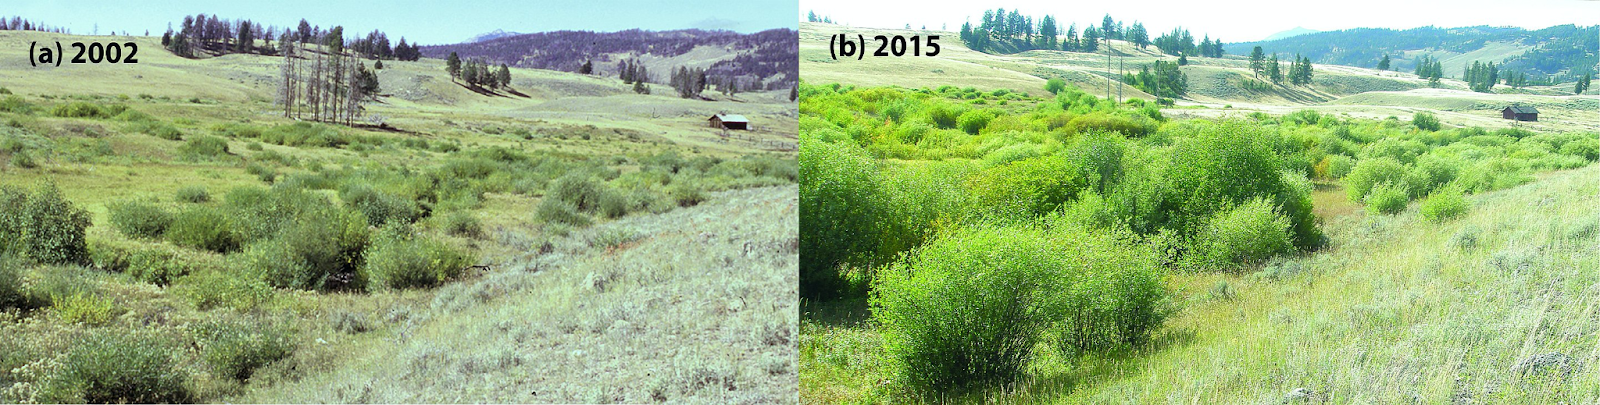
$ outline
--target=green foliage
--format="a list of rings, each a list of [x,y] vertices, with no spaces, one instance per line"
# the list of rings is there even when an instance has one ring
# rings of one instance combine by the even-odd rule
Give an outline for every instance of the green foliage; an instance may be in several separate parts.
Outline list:
[[[586,227],[592,222],[590,218],[579,211],[576,205],[556,198],[546,197],[535,207],[535,218],[539,221],[546,224],[561,224],[574,227]]]
[[[1090,185],[1082,178],[1077,176],[1068,165],[1066,156],[1054,155],[1019,161],[978,172],[970,178],[967,191],[973,196],[975,204],[993,218],[1003,220],[1029,220],[1054,210]]]
[[[667,193],[674,203],[681,207],[692,207],[708,199],[699,185],[691,183],[676,183],[668,187]]]
[[[271,286],[258,278],[231,271],[218,269],[207,271],[200,271],[181,278],[177,282],[173,291],[200,310],[207,310],[218,307],[226,307],[242,310],[249,310],[269,301],[276,292]]]
[[[483,228],[481,222],[472,213],[464,211],[455,211],[444,215],[435,217],[439,224],[439,228],[452,235],[471,238],[477,238],[483,236]]]
[[[19,114],[30,114],[33,109],[32,105],[27,102],[19,96],[9,95],[2,99],[0,99],[0,112],[5,112]]]
[[[166,239],[180,246],[225,253],[237,250],[241,244],[240,236],[234,230],[235,223],[227,213],[217,208],[205,206],[191,206],[175,216],[165,233]]]
[[[602,196],[607,192],[608,187],[602,182],[586,171],[575,171],[559,178],[548,188],[546,195],[547,199],[555,199],[571,204],[581,211],[592,212],[599,208]]]
[[[1427,131],[1436,131],[1440,130],[1441,126],[1436,116],[1427,112],[1416,112],[1413,117],[1412,123],[1416,128]]]
[[[877,168],[864,151],[854,145],[827,143],[804,138],[800,142],[800,171],[799,209],[801,258],[800,269],[800,292],[803,297],[818,299],[836,297],[846,285],[838,269],[844,263],[862,263],[872,258],[879,236],[877,224],[884,209],[883,200],[878,184]]]
[[[120,114],[127,110],[127,106],[118,105],[105,106],[98,104],[82,101],[72,102],[58,105],[51,109],[50,115],[57,117],[70,118],[111,118]]]
[[[1407,175],[1405,167],[1397,160],[1387,157],[1361,159],[1344,179],[1345,186],[1347,195],[1351,201],[1360,202],[1379,184],[1403,184]]]
[[[171,353],[178,349],[164,339],[154,337],[106,331],[88,334],[67,353],[63,369],[43,382],[38,401],[52,403],[187,403],[194,399],[185,381],[185,375],[172,360]]]
[[[1422,202],[1419,209],[1421,217],[1426,221],[1433,222],[1444,222],[1458,217],[1465,214],[1468,209],[1468,204],[1464,197],[1461,188],[1454,186],[1446,186],[1435,191]]]
[[[51,307],[55,315],[62,321],[68,323],[80,323],[92,326],[104,325],[111,320],[116,309],[115,303],[110,299],[88,291],[77,291],[70,293],[63,294],[57,293],[50,296]]]
[[[209,202],[212,198],[204,186],[196,185],[191,185],[179,189],[175,194],[175,199],[178,201],[192,203],[202,203]]]
[[[373,285],[393,289],[432,287],[459,276],[462,270],[471,264],[471,259],[464,253],[441,242],[416,235],[410,229],[400,226],[389,226],[380,230],[366,254],[364,272]]]
[[[22,288],[22,267],[20,262],[9,255],[0,254],[0,310],[26,305],[29,301],[28,296]]]
[[[160,237],[174,221],[174,216],[164,208],[152,202],[136,200],[129,200],[108,204],[109,217],[114,227],[124,234],[130,237],[151,239]]]
[[[1147,244],[1139,243],[1130,236],[1117,233],[1105,234],[1070,225],[1055,224],[1049,232],[1056,254],[1063,257],[1065,266],[1053,271],[1056,277],[1071,280],[1052,291],[1051,306],[1056,324],[1050,328],[1058,349],[1069,355],[1078,353],[1142,345],[1173,311],[1170,304],[1171,293],[1166,287],[1163,275],[1167,271],[1159,265],[1157,257]]]
[[[1294,249],[1291,239],[1289,220],[1277,212],[1275,206],[1270,200],[1257,198],[1226,211],[1218,212],[1200,234],[1196,236],[1193,250],[1198,261],[1205,266],[1224,269],[1260,263],[1276,255],[1289,252]]]
[[[1032,355],[1041,333],[1050,325],[1054,314],[1051,295],[1066,279],[1078,276],[1060,271],[1070,267],[1066,257],[1053,250],[1050,242],[1037,231],[1023,228],[1000,228],[957,231],[927,244],[875,277],[870,303],[884,341],[883,347],[898,378],[917,388],[941,390],[994,381],[1006,381],[1018,375]]]
[[[85,264],[88,259],[85,231],[90,224],[90,215],[62,197],[59,190],[52,184],[45,184],[34,193],[8,186],[0,186],[0,255],[9,254],[39,263],[56,264]]]
[[[1101,111],[1077,117],[1066,126],[1074,133],[1105,132],[1114,132],[1131,137],[1141,137],[1155,132],[1158,125],[1154,120],[1142,115],[1129,117],[1130,116],[1114,115],[1106,112]]]
[[[295,349],[288,332],[268,326],[262,326],[241,322],[212,322],[195,327],[192,333],[201,352],[201,357],[215,375],[240,381],[248,380],[258,368],[289,356]]]
[[[1057,78],[1054,78],[1047,80],[1045,87],[1046,90],[1053,94],[1057,94],[1066,87],[1066,83],[1064,80]]]
[[[1382,183],[1373,188],[1370,194],[1364,198],[1369,212],[1376,214],[1397,214],[1404,211],[1409,200],[1409,195],[1403,186],[1393,183]]]
[[[139,242],[97,239],[91,241],[89,247],[94,264],[104,270],[124,273],[138,280],[160,285],[166,285],[188,274],[223,267],[219,256],[194,250],[173,248],[169,245],[153,244]]]
[[[368,184],[360,182],[349,182],[340,191],[340,197],[346,206],[364,215],[369,225],[377,227],[392,223],[410,224],[418,220],[426,214],[416,202],[378,189]]]
[[[38,164],[27,151],[19,151],[11,155],[10,163],[18,168],[29,169],[37,168]]]
[[[961,114],[958,120],[958,124],[961,129],[968,134],[972,135],[976,135],[990,124],[989,123],[1000,114],[993,110],[972,110]]]
[[[362,286],[356,270],[369,241],[368,222],[361,214],[337,209],[307,211],[296,217],[294,223],[286,224],[272,237],[249,245],[241,259],[244,267],[274,287],[314,290],[331,290],[346,287],[358,288]]]
[[[213,136],[199,136],[189,138],[184,144],[178,147],[178,151],[181,159],[188,161],[207,161],[212,160],[229,155],[228,145],[226,140]]]

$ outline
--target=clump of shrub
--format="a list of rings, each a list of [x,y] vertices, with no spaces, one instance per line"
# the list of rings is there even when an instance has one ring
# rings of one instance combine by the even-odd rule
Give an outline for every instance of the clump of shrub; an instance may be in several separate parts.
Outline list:
[[[0,186],[0,255],[11,254],[19,258],[47,264],[85,264],[88,259],[85,231],[90,224],[90,214],[61,197],[59,190],[52,184],[47,184],[32,192],[8,186]]]
[[[670,198],[678,207],[691,207],[704,202],[707,198],[704,192],[700,186],[691,182],[675,182],[673,185],[668,187],[667,191]]]
[[[250,244],[240,259],[245,268],[275,287],[314,290],[329,290],[346,287],[360,287],[362,282],[357,271],[363,252],[369,245],[368,223],[360,214],[335,208],[304,212],[290,219],[294,222],[281,224],[281,228],[270,237]]]
[[[477,238],[483,236],[483,228],[481,222],[473,215],[469,212],[463,211],[455,211],[448,214],[436,217],[440,229],[452,235],[473,238]]]
[[[592,221],[589,217],[580,212],[576,205],[559,199],[546,196],[535,208],[535,218],[545,224],[562,224],[574,227],[581,227],[588,226]]]
[[[1110,114],[1103,111],[1097,111],[1074,119],[1065,127],[1076,133],[1085,133],[1093,131],[1108,132],[1117,132],[1129,137],[1140,137],[1155,132],[1158,124],[1152,119],[1143,115],[1131,117]]]
[[[293,352],[294,346],[287,332],[270,327],[261,327],[249,324],[233,322],[216,322],[202,325],[194,328],[193,333],[200,348],[202,358],[216,375],[240,381],[248,380],[257,369],[270,363],[286,357]]]
[[[174,221],[174,215],[155,203],[137,200],[129,200],[108,204],[109,218],[115,228],[125,235],[136,238],[157,238],[164,234],[168,228]]]
[[[1409,200],[1409,195],[1403,186],[1392,183],[1383,183],[1373,188],[1371,193],[1366,196],[1366,204],[1369,212],[1376,214],[1397,214],[1404,211]]]
[[[3,99],[0,99],[0,111],[19,114],[30,114],[32,111],[32,106],[19,96],[9,95]]]
[[[206,310],[223,306],[241,310],[248,310],[270,301],[275,291],[267,284],[258,278],[220,269],[215,269],[208,271],[200,271],[181,278],[177,282],[174,291],[192,305],[201,310]]]
[[[988,169],[973,175],[968,182],[968,190],[977,206],[982,207],[994,218],[1004,220],[1024,220],[1034,218],[1054,210],[1086,187],[1085,182],[1069,171],[1066,158],[1060,154],[1023,160]]]
[[[177,245],[221,253],[227,253],[238,249],[241,243],[240,238],[234,231],[234,223],[228,214],[217,208],[205,206],[191,206],[175,216],[165,233],[166,239]]]
[[[10,159],[10,164],[19,168],[30,169],[37,168],[38,164],[27,151],[18,151],[20,152],[13,153]]]
[[[875,252],[878,236],[875,226],[884,209],[878,182],[876,165],[860,148],[853,145],[829,143],[803,138],[800,143],[799,168],[800,185],[799,192],[800,251],[804,252],[800,262],[800,294],[806,298],[823,299],[836,297],[845,288],[845,280],[837,268],[848,261],[870,258]]]
[[[1468,209],[1468,205],[1460,188],[1452,185],[1440,188],[1432,193],[1421,203],[1419,210],[1421,217],[1427,222],[1443,222],[1464,215]]]
[[[470,258],[464,253],[441,242],[415,234],[408,226],[390,226],[380,230],[365,255],[364,274],[373,285],[395,289],[432,287],[459,276],[462,270],[470,264]]]
[[[207,190],[204,186],[196,185],[182,187],[174,194],[177,201],[192,203],[203,203],[211,201],[211,197]]]
[[[183,160],[192,161],[204,161],[211,160],[229,155],[228,145],[226,140],[213,136],[199,136],[190,138],[183,144],[178,147],[179,154]]]
[[[204,270],[223,267],[217,255],[185,249],[178,249],[165,245],[107,239],[94,239],[89,246],[93,262],[96,267],[108,271],[125,273],[135,279],[160,285],[166,285],[186,275]]]
[[[170,353],[177,349],[164,339],[146,336],[112,332],[97,332],[85,337],[67,353],[63,369],[43,383],[38,400],[44,403],[188,403],[195,399],[185,383],[185,375],[172,361]]]
[[[1438,131],[1441,127],[1439,120],[1433,114],[1426,112],[1416,112],[1413,117],[1412,123],[1416,128],[1427,131]]]
[[[425,215],[421,207],[414,201],[380,190],[366,183],[352,182],[345,185],[340,192],[340,197],[347,206],[363,214],[371,226],[381,226],[391,223],[411,224]]]
[[[50,297],[51,307],[57,318],[67,323],[81,323],[93,326],[103,325],[111,320],[116,309],[115,304],[111,299],[101,296],[90,291],[79,290],[65,293],[52,293]]]
[[[1217,212],[1201,234],[1196,236],[1194,255],[1203,265],[1225,268],[1262,262],[1276,255],[1292,251],[1294,247],[1289,232],[1290,223],[1288,219],[1276,212],[1276,208],[1269,200],[1257,198],[1229,210]]]
[[[55,117],[74,118],[110,118],[118,115],[127,110],[127,106],[119,105],[103,106],[98,104],[80,101],[58,105],[50,110],[50,114]]]
[[[982,130],[987,127],[992,120],[996,118],[999,114],[992,110],[971,110],[960,115],[958,119],[958,126],[965,132],[971,135],[977,135]]]
[[[1404,183],[1408,173],[1404,165],[1397,160],[1389,157],[1378,157],[1360,160],[1344,179],[1347,195],[1351,201],[1359,202],[1364,200],[1378,185],[1387,183],[1397,185]]]
[[[28,297],[22,289],[21,266],[15,258],[5,254],[0,254],[0,309],[23,306],[27,303]]]

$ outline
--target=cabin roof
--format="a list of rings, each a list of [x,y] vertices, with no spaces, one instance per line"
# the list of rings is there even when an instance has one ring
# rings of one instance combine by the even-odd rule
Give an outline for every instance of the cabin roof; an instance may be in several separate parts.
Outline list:
[[[1511,106],[1506,108],[1510,110],[1516,114],[1537,114],[1539,113],[1537,109],[1531,106]]]
[[[727,114],[718,114],[713,116],[713,118],[719,118],[723,122],[743,122],[748,123],[748,121],[745,117],[741,115]]]

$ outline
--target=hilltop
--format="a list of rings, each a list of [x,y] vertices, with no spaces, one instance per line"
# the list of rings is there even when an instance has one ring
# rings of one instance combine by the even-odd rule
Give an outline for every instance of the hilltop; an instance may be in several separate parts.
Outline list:
[[[1569,24],[1534,30],[1512,27],[1480,26],[1452,28],[1424,27],[1402,30],[1375,28],[1362,28],[1310,33],[1289,38],[1270,38],[1263,41],[1226,44],[1225,49],[1231,54],[1247,56],[1253,47],[1261,46],[1267,53],[1300,54],[1310,58],[1316,63],[1368,67],[1376,66],[1385,54],[1392,59],[1392,68],[1399,71],[1412,71],[1418,59],[1425,56],[1442,61],[1446,76],[1460,76],[1464,67],[1474,61],[1499,63],[1503,70],[1523,72],[1536,79],[1571,80],[1586,73],[1593,73],[1597,63],[1596,54],[1590,51],[1600,46],[1600,26],[1579,27]]]

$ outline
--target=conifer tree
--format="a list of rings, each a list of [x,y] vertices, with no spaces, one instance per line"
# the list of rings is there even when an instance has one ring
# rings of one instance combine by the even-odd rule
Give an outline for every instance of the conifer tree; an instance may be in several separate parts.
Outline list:
[[[462,69],[462,63],[457,53],[452,51],[447,57],[446,66],[447,71],[453,80],[459,79],[461,77]]]

